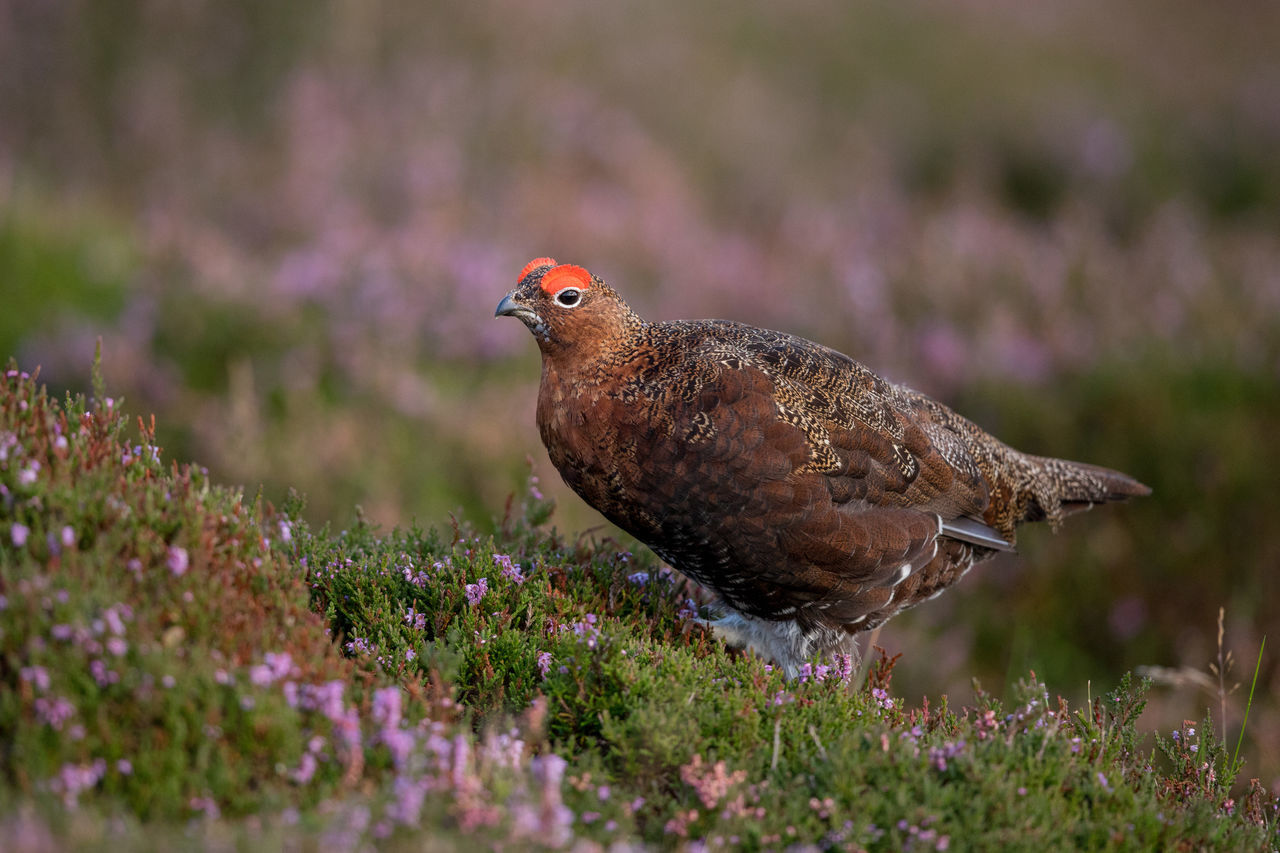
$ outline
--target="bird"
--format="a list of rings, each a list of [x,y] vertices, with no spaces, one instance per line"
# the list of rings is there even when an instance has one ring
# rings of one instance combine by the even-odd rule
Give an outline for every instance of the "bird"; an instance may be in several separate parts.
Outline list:
[[[561,477],[586,503],[714,595],[709,627],[729,645],[747,647],[794,678],[815,661],[838,654],[856,655],[856,638],[910,607],[933,598],[961,579],[974,565],[1015,547],[1018,524],[1045,520],[1055,528],[1065,516],[1097,504],[1150,494],[1151,489],[1124,473],[1095,465],[1023,453],[1002,442],[945,405],[909,387],[886,380],[847,355],[801,337],[726,320],[643,321],[603,279],[576,265],[541,257],[528,262],[494,314],[520,319],[535,337],[543,362],[535,416],[541,440]]]

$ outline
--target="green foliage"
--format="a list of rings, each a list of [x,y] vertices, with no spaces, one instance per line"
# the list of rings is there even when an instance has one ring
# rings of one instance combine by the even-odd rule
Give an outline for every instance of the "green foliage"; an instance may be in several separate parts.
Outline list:
[[[4,310],[0,312],[0,360],[16,356],[20,344],[39,333],[46,333],[69,320],[102,322],[113,320],[125,306],[126,278],[135,254],[125,233],[102,222],[91,222],[82,217],[68,228],[65,219],[55,214],[28,210],[22,215],[0,210],[0,279],[4,288]]]
[[[176,817],[190,812],[192,798],[207,797],[221,809],[236,814],[284,802],[279,764],[295,765],[302,751],[301,716],[285,706],[278,692],[255,690],[244,680],[266,651],[290,657],[285,669],[292,676],[342,675],[350,669],[326,644],[295,569],[283,556],[275,521],[243,503],[240,493],[210,483],[203,471],[190,465],[165,470],[154,442],[154,426],[139,424],[139,440],[129,441],[118,401],[71,399],[61,408],[12,365],[4,378],[0,435],[0,520],[0,592],[4,599],[0,670],[5,686],[0,725],[6,737],[3,783],[29,795],[48,791],[73,804],[83,789],[99,787],[141,817]]]
[[[1153,497],[1070,518],[1059,533],[1024,527],[1018,542],[1023,567],[993,594],[971,588],[964,607],[978,634],[978,662],[985,676],[996,677],[1008,666],[1009,616],[1035,636],[1035,648],[1017,665],[1033,668],[1053,679],[1079,683],[1115,664],[1117,645],[1122,643],[1128,663],[1177,660],[1186,625],[1213,624],[1205,603],[1224,604],[1235,622],[1263,629],[1280,618],[1265,567],[1280,561],[1277,539],[1239,534],[1243,530],[1265,530],[1280,510],[1280,493],[1270,486],[1278,457],[1272,437],[1280,427],[1280,386],[1266,374],[1244,374],[1213,358],[1187,365],[1166,352],[1154,352],[1141,362],[1112,365],[1061,380],[1051,392],[1004,385],[978,385],[957,404],[975,420],[1018,448],[1119,467],[1152,487]],[[1070,408],[1045,405],[1049,395],[1072,401]],[[978,583],[998,583],[983,572]]]

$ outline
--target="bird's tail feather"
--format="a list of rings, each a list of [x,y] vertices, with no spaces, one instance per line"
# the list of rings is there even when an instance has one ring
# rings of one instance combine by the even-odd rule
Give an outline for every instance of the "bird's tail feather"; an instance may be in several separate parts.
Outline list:
[[[1115,470],[1091,464],[1047,457],[1033,457],[1053,485],[1060,508],[1059,512],[1064,515],[1084,510],[1097,503],[1121,501],[1150,494],[1152,489],[1130,476]]]

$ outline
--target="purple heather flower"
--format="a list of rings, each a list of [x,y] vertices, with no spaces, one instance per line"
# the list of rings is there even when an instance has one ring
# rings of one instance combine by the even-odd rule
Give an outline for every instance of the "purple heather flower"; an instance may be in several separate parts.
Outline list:
[[[28,667],[22,667],[20,675],[23,681],[33,683],[36,689],[41,692],[47,690],[50,686],[51,681],[47,670],[42,666],[32,666]]]
[[[399,769],[403,768],[416,743],[416,738],[413,731],[405,729],[385,727],[379,736],[379,740],[387,747],[391,754],[395,765]]]
[[[106,766],[104,759],[97,759],[90,765],[64,764],[57,776],[51,783],[51,787],[62,794],[64,805],[70,809],[77,807],[80,793],[95,786],[105,773]]]
[[[75,707],[70,701],[63,697],[54,697],[50,698],[40,697],[35,700],[35,709],[37,716],[40,720],[56,730],[61,730],[64,722],[75,713]]]
[[[29,464],[20,470],[18,476],[18,481],[20,485],[31,485],[35,483],[41,466],[38,461],[32,460]]]
[[[537,664],[542,678],[546,678],[550,669],[552,660],[552,654],[547,651],[539,651],[537,654]]]
[[[189,560],[188,553],[185,548],[175,546],[171,546],[168,550],[167,557],[167,565],[174,576],[181,576],[187,571],[189,564]]]
[[[509,556],[505,555],[494,555],[494,561],[497,566],[501,568],[501,576],[513,581],[518,584],[522,584],[525,579],[518,564],[514,564]]]
[[[119,681],[120,677],[118,673],[113,670],[109,670],[104,662],[100,659],[95,658],[90,662],[89,667],[90,673],[99,687],[104,688]]]
[[[23,524],[15,522],[11,528],[11,539],[14,546],[19,548],[24,547],[30,534],[30,528]]]
[[[373,697],[372,706],[373,719],[384,728],[391,729],[397,727],[401,719],[401,694],[398,687],[389,687],[376,690]]]
[[[466,598],[471,605],[474,606],[479,604],[487,592],[487,578],[482,577],[474,584],[466,584],[465,589]]]
[[[638,571],[628,575],[627,581],[638,586],[646,584],[649,582],[650,576],[648,572],[644,571]]]
[[[110,607],[105,610],[103,614],[103,618],[107,628],[115,635],[120,636],[125,633],[124,616],[124,612],[116,607]]]
[[[294,781],[298,784],[303,785],[307,784],[312,778],[318,766],[318,762],[313,754],[309,752],[305,752],[301,757],[299,767],[294,771],[293,776]]]
[[[389,810],[391,818],[402,825],[417,826],[420,820],[421,812],[430,783],[430,779],[414,779],[405,775],[397,775],[394,781],[395,800]]]

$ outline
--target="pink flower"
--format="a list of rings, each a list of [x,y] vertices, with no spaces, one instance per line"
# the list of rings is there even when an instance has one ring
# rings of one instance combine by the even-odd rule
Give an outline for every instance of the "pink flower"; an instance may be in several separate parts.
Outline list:
[[[24,547],[30,534],[30,528],[24,524],[18,523],[14,523],[11,528],[11,539],[14,546],[19,548]]]
[[[188,553],[185,548],[175,546],[171,546],[168,550],[167,559],[167,565],[171,572],[176,576],[181,576],[187,571],[189,564],[189,560]]]

